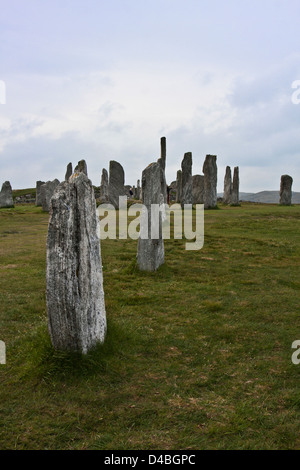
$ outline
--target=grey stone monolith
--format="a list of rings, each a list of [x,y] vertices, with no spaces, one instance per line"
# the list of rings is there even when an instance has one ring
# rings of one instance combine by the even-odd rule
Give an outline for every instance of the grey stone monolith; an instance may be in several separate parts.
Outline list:
[[[228,167],[227,165],[224,180],[223,204],[231,204],[232,196],[232,180],[231,169],[229,165]]]
[[[181,203],[182,185],[182,171],[180,170],[177,171],[176,180],[176,201],[177,203]]]
[[[234,167],[233,180],[232,187],[231,204],[234,205],[239,205],[239,167]]]
[[[41,185],[40,192],[41,200],[42,210],[46,212],[49,212],[50,205],[50,201],[55,189],[60,183],[58,179],[56,179],[52,181],[49,181]]]
[[[36,184],[36,200],[35,205],[38,206],[42,206],[41,188],[42,185],[46,183],[42,181],[37,181]]]
[[[0,208],[10,208],[14,207],[13,197],[12,193],[12,189],[11,185],[9,181],[5,181],[2,185],[2,188],[0,194]]]
[[[280,204],[283,205],[291,205],[292,199],[292,187],[293,179],[291,176],[287,175],[282,175],[281,177],[280,190]]]
[[[163,168],[165,171],[166,163],[166,137],[161,137],[160,144],[161,142],[161,156]]]
[[[193,175],[192,178],[192,188],[193,200],[193,204],[203,204],[204,202],[204,175]]]
[[[203,165],[204,181],[204,208],[206,209],[213,208],[217,207],[217,166],[216,162],[217,156],[215,155],[206,155],[206,157]]]
[[[57,187],[51,200],[47,242],[46,292],[48,319],[48,327],[52,343],[55,349],[73,351],[85,354],[99,343],[103,343],[106,331],[106,318],[103,286],[102,263],[101,259],[99,218],[96,212],[96,205],[92,183],[83,172],[77,172],[72,175],[67,182],[63,182]]]
[[[160,160],[149,165],[142,173],[142,182],[143,208],[141,216],[141,225],[140,236],[138,240],[137,263],[140,270],[145,271],[156,271],[164,262],[164,243],[162,235],[162,212],[158,210],[162,203],[163,197],[162,190],[163,170]],[[156,211],[152,210],[151,205],[155,205]],[[147,237],[141,235],[146,233]]]
[[[127,193],[125,193],[124,180],[125,182],[124,170],[121,164],[116,161],[111,160],[109,164],[109,180],[108,191],[109,201],[117,210],[119,207],[119,196],[123,196]]]
[[[191,204],[193,203],[192,178],[192,152],[188,152],[184,154],[184,157],[181,164],[182,177],[181,190],[181,202],[182,208],[184,204]]]
[[[100,202],[101,204],[110,202],[109,201],[108,188],[108,173],[106,169],[104,167],[102,170],[101,180],[100,191]]]
[[[136,197],[139,201],[141,197],[141,192],[140,181],[138,178],[137,182],[136,193]]]
[[[70,163],[72,162],[68,163],[65,175],[65,181],[69,181],[68,180],[72,174],[73,172],[72,167],[72,163]]]
[[[83,159],[81,160],[80,160],[75,168],[74,173],[82,172],[87,176],[88,174],[87,169],[87,165],[85,160]]]

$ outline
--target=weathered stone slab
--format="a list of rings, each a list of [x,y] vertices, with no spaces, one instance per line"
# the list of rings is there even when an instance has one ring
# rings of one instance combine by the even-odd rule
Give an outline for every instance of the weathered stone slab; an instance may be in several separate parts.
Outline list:
[[[141,196],[141,192],[140,181],[138,178],[137,182],[136,193],[136,199],[140,200]]]
[[[65,181],[68,181],[73,172],[72,165],[71,161],[70,163],[68,163],[65,175]]]
[[[148,233],[148,238],[143,239],[140,235],[138,242],[137,261],[140,270],[145,271],[156,271],[164,262],[164,243],[162,235],[162,214],[159,210],[157,220],[151,210],[151,205],[154,204],[159,205],[163,204],[163,187],[162,183],[164,171],[160,161],[154,163],[152,163],[142,172],[142,191],[144,208],[141,217],[141,233],[145,233],[145,226]],[[154,231],[156,232],[156,238],[152,237],[150,233]]]
[[[50,215],[47,242],[47,268],[46,272],[47,290],[48,327],[52,343],[55,349],[62,350],[77,351],[85,354],[98,343],[102,343],[105,337],[106,329],[106,319],[103,286],[102,265],[100,247],[100,238],[99,219],[96,213],[96,207],[92,183],[83,172],[71,176],[68,182],[63,182],[57,187],[51,200]]]
[[[125,181],[124,170],[121,164],[115,161],[110,161],[109,172],[109,185],[108,187],[109,201],[117,210],[119,207],[119,196],[123,196],[127,194],[125,194],[124,181]]]
[[[206,155],[206,157],[203,165],[204,181],[204,208],[206,209],[213,208],[217,207],[217,166],[216,162],[217,156],[215,155]]]
[[[35,205],[38,206],[42,206],[41,188],[42,185],[46,183],[42,181],[37,181],[36,184],[36,198]]]
[[[161,141],[160,139],[161,145],[161,156],[162,162],[163,170],[165,170],[166,164],[166,137],[161,137]]]
[[[52,181],[49,181],[41,185],[40,192],[42,208],[43,211],[48,212],[49,212],[50,205],[50,201],[55,189],[60,183],[58,179],[56,179]]]
[[[100,190],[100,203],[107,203],[109,202],[108,187],[108,174],[107,170],[103,168],[102,171],[101,181]]]
[[[234,205],[239,205],[239,167],[234,167],[234,170],[232,187],[231,204]]]
[[[291,176],[287,175],[282,175],[281,177],[280,192],[280,204],[285,205],[291,205],[292,197],[292,187],[293,179]]]
[[[181,164],[182,174],[182,181],[181,185],[182,189],[181,196],[181,202],[182,208],[184,204],[192,204],[193,202],[192,184],[192,152],[188,152],[184,154],[184,157]]]
[[[75,168],[74,173],[83,172],[86,176],[88,175],[87,170],[87,165],[85,160],[83,159],[81,160],[80,160]]]
[[[231,204],[232,196],[232,179],[231,170],[230,166],[227,166],[226,169],[224,180],[224,184],[223,203],[226,204]]]
[[[192,188],[193,200],[193,204],[203,204],[204,202],[204,175],[193,175],[192,178]]]
[[[176,180],[176,201],[177,203],[181,203],[182,185],[182,171],[180,170],[177,171]]]
[[[3,183],[2,188],[0,194],[0,208],[9,208],[14,207],[14,205],[12,193],[12,189],[11,185],[9,181],[7,181]]]

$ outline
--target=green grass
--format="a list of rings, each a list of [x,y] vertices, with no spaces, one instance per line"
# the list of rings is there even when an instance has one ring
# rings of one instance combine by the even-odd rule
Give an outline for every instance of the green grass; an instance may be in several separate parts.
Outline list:
[[[300,238],[300,206],[283,207],[272,205],[244,204],[240,207],[219,206],[219,211],[205,211],[205,244],[201,251],[184,251],[184,240],[165,241],[165,265],[156,273],[140,273],[135,265],[136,240],[104,240],[101,245],[104,270],[104,284],[108,326],[106,343],[85,356],[54,351],[48,336],[45,299],[45,251],[48,217],[40,208],[25,206],[0,211],[0,339],[7,343],[7,365],[0,365],[0,449],[299,449],[300,394],[299,390],[300,366],[291,364],[292,342],[300,337],[299,313],[300,309],[299,278]]]

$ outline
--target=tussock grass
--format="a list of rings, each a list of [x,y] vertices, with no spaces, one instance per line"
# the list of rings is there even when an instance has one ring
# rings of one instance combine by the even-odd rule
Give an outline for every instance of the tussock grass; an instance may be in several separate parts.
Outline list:
[[[105,343],[97,347],[86,356],[54,351],[48,336],[45,299],[45,251],[48,217],[40,208],[25,206],[0,211],[0,338],[7,344],[7,365],[0,365],[0,449],[299,449],[299,427],[300,405],[299,382],[300,367],[291,363],[291,343],[300,337],[299,312],[300,206],[284,207],[269,205],[244,204],[240,207],[219,206],[219,211],[205,211],[205,244],[201,251],[184,251],[184,240],[165,241],[166,264],[155,273],[139,273],[136,264],[136,240],[102,240],[105,297],[108,322],[108,335]]]

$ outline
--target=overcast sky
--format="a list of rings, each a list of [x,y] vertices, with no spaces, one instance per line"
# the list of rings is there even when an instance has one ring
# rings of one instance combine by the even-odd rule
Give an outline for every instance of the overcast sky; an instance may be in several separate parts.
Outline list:
[[[160,156],[160,137],[165,136],[167,140],[167,182],[174,180],[185,152],[193,152],[193,174],[201,174],[205,154],[216,154],[218,166],[218,191],[222,191],[226,165],[240,166],[240,191],[279,190],[280,176],[287,173],[294,178],[293,191],[300,191],[300,104],[292,103],[292,83],[300,78],[300,0],[50,0],[0,0],[0,80],[6,84],[6,104],[0,104],[0,183],[9,180],[14,188],[34,187],[37,180],[63,179],[67,163],[86,158],[89,175],[95,185],[99,185],[103,166],[108,169],[109,160],[117,160],[124,166],[127,184],[135,184],[145,167]]]

